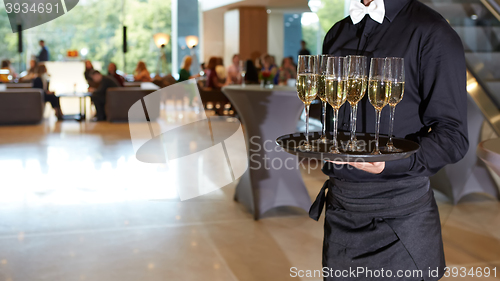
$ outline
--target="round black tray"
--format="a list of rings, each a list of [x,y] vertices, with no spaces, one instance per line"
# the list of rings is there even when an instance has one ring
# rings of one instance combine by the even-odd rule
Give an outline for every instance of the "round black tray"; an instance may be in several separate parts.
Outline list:
[[[305,133],[299,133],[283,135],[276,139],[276,143],[287,152],[305,158],[310,158],[327,161],[352,162],[356,161],[375,162],[382,162],[398,160],[406,158],[417,152],[420,147],[417,143],[406,139],[397,138],[393,138],[394,146],[402,150],[402,152],[383,152],[379,155],[372,155],[371,153],[375,147],[374,134],[356,133],[357,140],[362,144],[363,151],[359,152],[350,152],[345,149],[350,138],[350,134],[346,132],[339,132],[338,135],[340,154],[334,154],[329,152],[333,144],[319,144],[312,142],[320,137],[320,132],[309,132],[309,140],[313,147],[312,151],[304,151],[297,148],[305,142]],[[380,149],[382,151],[388,140],[388,136],[380,136]],[[327,132],[327,138],[332,141],[332,135]]]

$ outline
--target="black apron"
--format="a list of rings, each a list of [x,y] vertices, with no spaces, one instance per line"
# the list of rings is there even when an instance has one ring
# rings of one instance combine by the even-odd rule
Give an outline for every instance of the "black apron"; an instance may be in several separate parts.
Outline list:
[[[327,206],[324,229],[323,264],[324,280],[438,280],[443,276],[445,264],[438,209],[427,176],[394,181],[360,183],[348,182],[332,178],[326,181],[309,213],[311,218],[319,220],[325,202]],[[326,188],[328,192],[325,197]]]

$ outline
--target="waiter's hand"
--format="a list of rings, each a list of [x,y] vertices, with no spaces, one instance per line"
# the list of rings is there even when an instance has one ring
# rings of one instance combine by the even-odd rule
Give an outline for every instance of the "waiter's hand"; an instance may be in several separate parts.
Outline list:
[[[369,173],[376,174],[380,174],[385,168],[385,162],[348,162],[328,161],[338,165],[345,164],[347,164],[360,170],[362,170]]]

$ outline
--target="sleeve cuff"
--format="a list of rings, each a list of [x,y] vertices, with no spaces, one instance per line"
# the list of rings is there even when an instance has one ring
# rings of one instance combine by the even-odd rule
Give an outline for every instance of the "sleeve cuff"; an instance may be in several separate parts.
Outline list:
[[[404,159],[393,161],[391,161],[385,162],[385,167],[381,174],[384,175],[389,175],[405,173],[410,171],[412,166],[414,162],[415,154],[414,154],[409,157]]]

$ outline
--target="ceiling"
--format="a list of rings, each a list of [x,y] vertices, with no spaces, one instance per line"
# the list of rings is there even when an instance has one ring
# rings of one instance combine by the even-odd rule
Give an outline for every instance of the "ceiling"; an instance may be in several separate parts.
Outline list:
[[[272,11],[287,12],[310,12],[308,5],[308,0],[200,0],[202,4],[203,11],[206,11],[218,8],[230,9],[243,6],[265,6]]]

